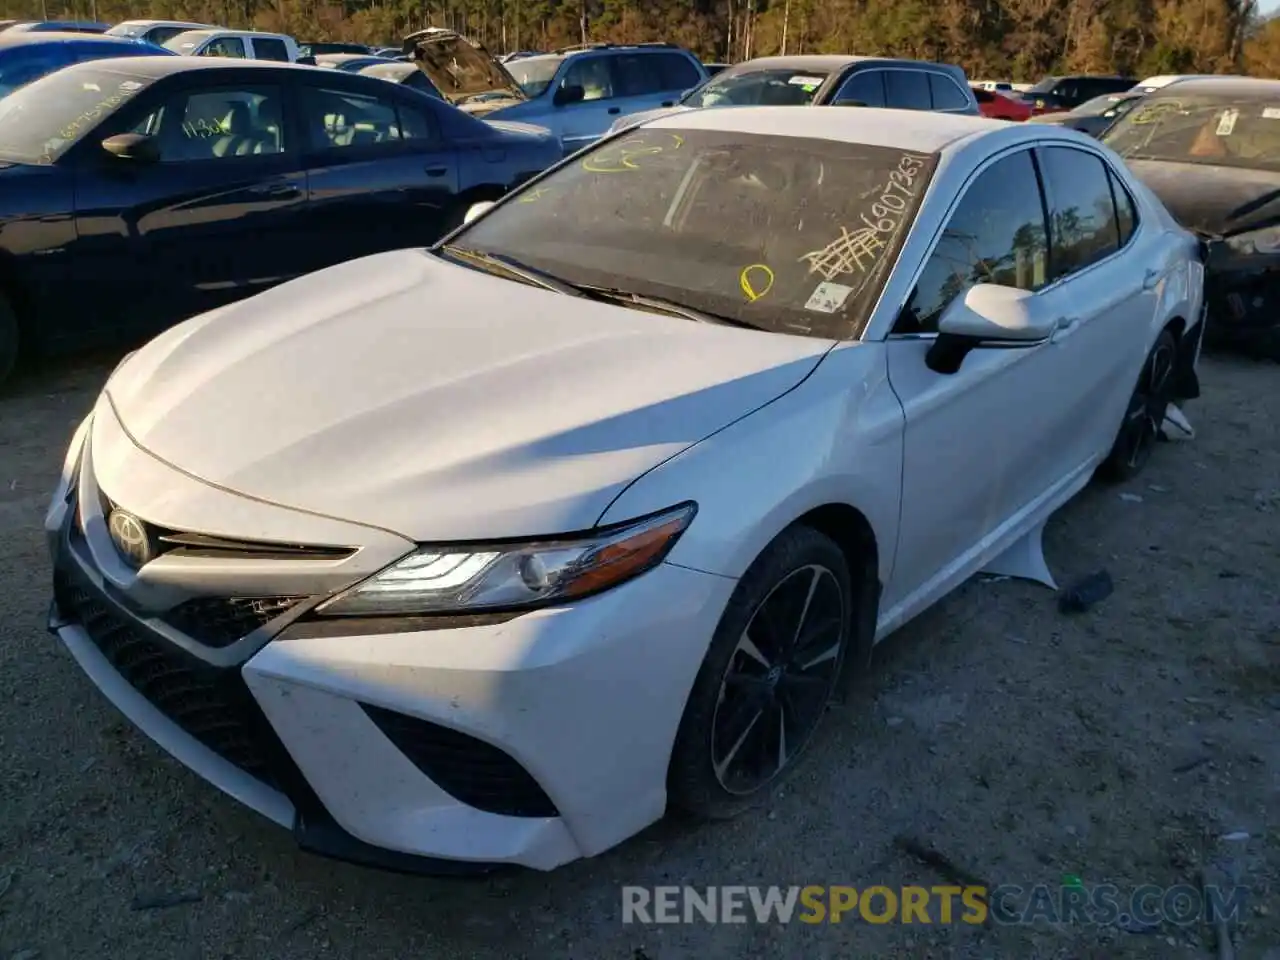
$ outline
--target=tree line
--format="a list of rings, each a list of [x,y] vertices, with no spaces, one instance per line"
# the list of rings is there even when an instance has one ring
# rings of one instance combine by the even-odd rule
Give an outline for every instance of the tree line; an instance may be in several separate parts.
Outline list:
[[[1280,20],[1260,21],[1254,0],[563,0],[0,0],[0,18],[93,19],[112,22],[132,18],[177,19],[284,32],[305,40],[349,40],[389,45],[423,26],[445,26],[459,30],[497,52],[520,49],[548,50],[584,42],[672,41],[687,47],[707,61],[732,61],[780,53],[850,53],[903,56],[959,63],[972,77],[1031,82],[1054,72],[1117,73],[1140,77],[1164,73],[1248,73],[1265,77],[1280,74]]]

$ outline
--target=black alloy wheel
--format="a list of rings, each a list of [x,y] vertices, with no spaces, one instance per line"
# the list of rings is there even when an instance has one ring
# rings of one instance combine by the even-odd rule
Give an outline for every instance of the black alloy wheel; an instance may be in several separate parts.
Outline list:
[[[738,814],[789,774],[816,732],[839,683],[854,617],[849,565],[843,552],[831,539],[811,528],[797,526],[783,532],[757,559],[740,582],[725,611],[690,694],[673,751],[668,781],[673,805],[698,815],[720,819]]]
[[[1137,476],[1148,463],[1159,439],[1163,423],[1174,393],[1174,373],[1177,357],[1177,341],[1167,328],[1160,335],[1148,356],[1130,399],[1129,405],[1115,442],[1103,466],[1103,472],[1110,479],[1122,481]]]

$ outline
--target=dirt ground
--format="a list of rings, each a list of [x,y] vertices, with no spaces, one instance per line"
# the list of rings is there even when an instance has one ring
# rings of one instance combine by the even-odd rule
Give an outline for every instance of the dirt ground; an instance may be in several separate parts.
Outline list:
[[[828,884],[938,885],[965,871],[989,884],[1115,883],[1120,886],[1195,884],[1204,865],[1252,889],[1235,934],[1239,960],[1258,960],[1280,944],[1280,366],[1219,359],[1204,362],[1205,397],[1187,408],[1199,435],[1188,444],[1164,444],[1144,477],[1122,489],[1093,487],[1054,518],[1046,551],[1061,583],[1106,568],[1115,580],[1115,594],[1083,616],[1061,615],[1051,591],[1028,583],[975,580],[885,643],[856,701],[833,717],[797,779],[754,816],[711,827],[664,823],[597,859],[545,875],[524,873],[463,882],[380,874],[299,854],[288,835],[199,780],[122,721],[43,627],[50,590],[40,520],[67,439],[113,363],[98,357],[30,375],[0,401],[0,864],[0,959],[360,958],[366,960],[565,957],[586,960],[718,960],[722,958],[1165,958],[1218,956],[1207,926],[990,925],[623,925],[621,885]],[[894,842],[904,834],[941,853],[940,865],[921,863]]]

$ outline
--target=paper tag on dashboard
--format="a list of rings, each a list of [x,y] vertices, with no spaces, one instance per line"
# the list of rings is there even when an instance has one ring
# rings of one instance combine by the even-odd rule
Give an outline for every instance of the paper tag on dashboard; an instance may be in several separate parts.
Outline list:
[[[829,314],[837,312],[844,304],[849,296],[854,291],[852,287],[830,282],[821,282],[816,288],[813,293],[804,305],[807,310]]]
[[[1216,132],[1217,136],[1229,136],[1233,131],[1239,115],[1239,111],[1234,108],[1224,111],[1219,121]]]
[[[1266,107],[1262,112],[1262,117],[1266,119],[1280,119],[1280,108],[1274,107]]]

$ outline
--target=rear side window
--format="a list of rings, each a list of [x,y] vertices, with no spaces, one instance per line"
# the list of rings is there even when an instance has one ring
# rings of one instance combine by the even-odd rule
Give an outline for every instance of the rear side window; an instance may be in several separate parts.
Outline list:
[[[932,97],[930,91],[928,76],[922,71],[906,69],[885,70],[886,96],[887,106],[891,108],[928,111],[932,109]]]
[[[989,103],[993,101],[993,95],[989,92],[980,88],[975,88],[973,92],[976,99],[979,103]]]
[[[638,96],[656,93],[665,89],[657,56],[648,56],[637,54],[617,56],[613,62],[614,75],[618,88],[616,92],[618,96]]]
[[[1115,252],[1119,248],[1120,236],[1108,172],[1102,160],[1093,154],[1067,147],[1051,147],[1041,150],[1042,168],[1045,177],[1050,216],[1051,278],[1057,280],[1084,269]]]
[[[289,62],[288,49],[284,41],[276,38],[259,38],[255,37],[253,41],[254,48],[257,59],[280,62]]]
[[[676,53],[660,53],[650,55],[651,59],[655,60],[661,77],[661,91],[682,91],[695,86],[702,82],[702,77],[688,56]]]
[[[933,109],[941,111],[962,110],[969,108],[969,100],[954,81],[941,75],[930,73],[929,78]]]
[[[1125,186],[1119,180],[1112,171],[1108,171],[1116,213],[1116,219],[1120,246],[1124,246],[1129,240],[1137,226],[1137,217],[1135,205],[1132,197]]]
[[[860,103],[868,107],[886,107],[884,72],[877,70],[865,70],[852,74],[840,89],[834,99],[833,103],[853,102]]]

